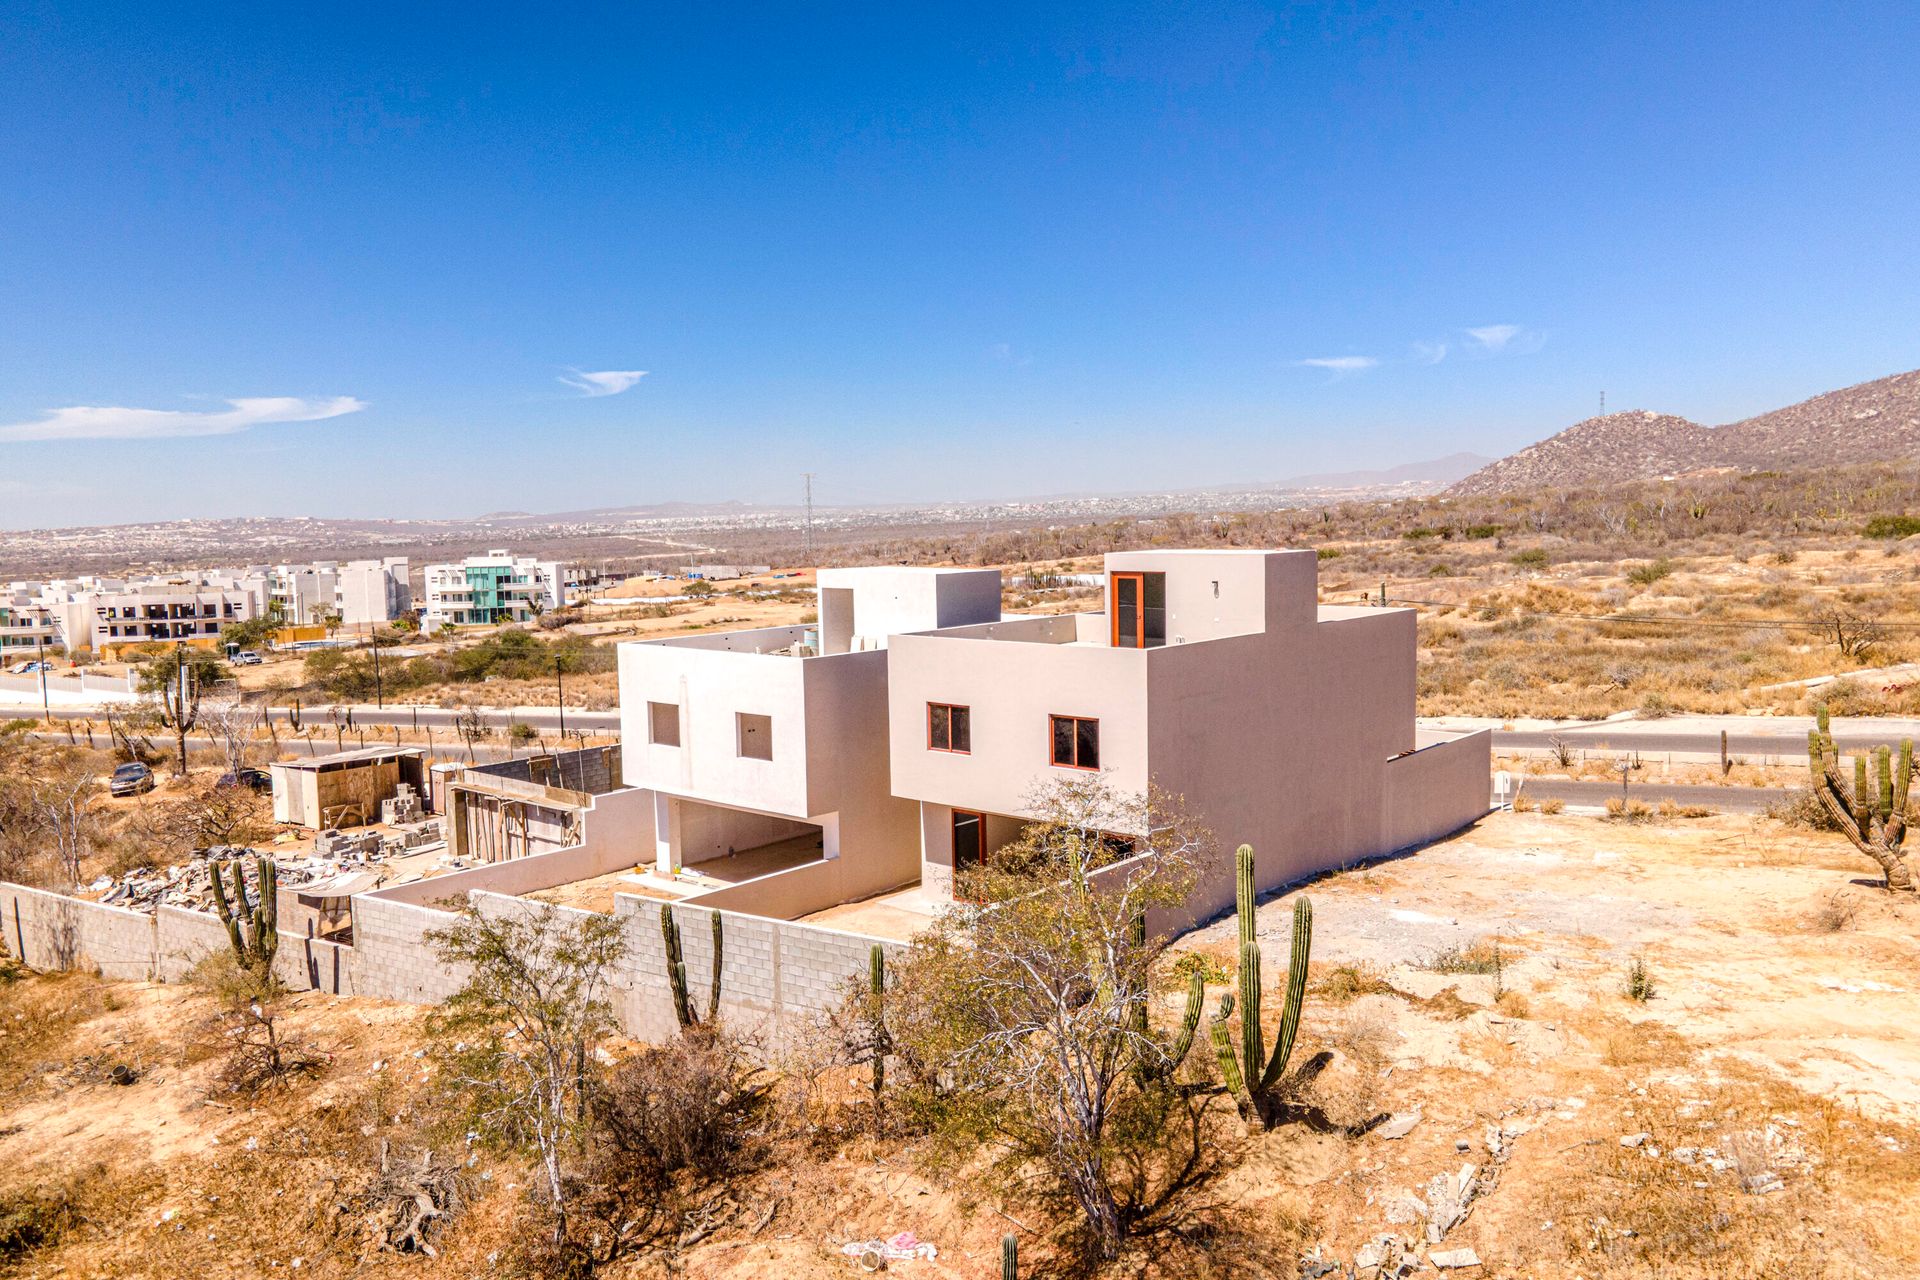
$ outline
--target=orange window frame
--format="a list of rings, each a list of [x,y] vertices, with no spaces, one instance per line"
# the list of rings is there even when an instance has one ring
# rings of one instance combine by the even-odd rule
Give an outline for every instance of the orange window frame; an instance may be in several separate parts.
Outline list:
[[[940,751],[952,754],[970,754],[970,706],[965,704],[949,704],[929,702],[927,706],[927,749],[934,751]],[[969,722],[968,747],[958,748],[951,745],[953,740],[953,716],[955,712],[967,713]],[[948,721],[946,746],[936,742],[934,731],[934,715],[937,709],[948,711]]]
[[[1048,719],[1047,752],[1051,766],[1097,772],[1100,767],[1097,758],[1099,751],[1099,718],[1050,713]],[[1073,748],[1073,762],[1063,762],[1056,759],[1054,749],[1058,723],[1063,721],[1070,722],[1076,725],[1072,736]],[[1094,728],[1096,762],[1092,764],[1080,764],[1080,739],[1079,728],[1080,724],[1091,724]]]

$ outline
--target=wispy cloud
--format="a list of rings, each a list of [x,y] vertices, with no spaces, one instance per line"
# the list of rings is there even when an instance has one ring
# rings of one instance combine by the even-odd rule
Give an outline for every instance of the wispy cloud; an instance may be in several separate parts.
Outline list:
[[[1449,350],[1449,344],[1444,341],[1416,341],[1411,344],[1412,355],[1416,362],[1426,365],[1436,365],[1445,360]]]
[[[1545,340],[1545,334],[1511,324],[1497,324],[1470,328],[1463,331],[1481,354],[1526,354],[1539,349]]]
[[[1303,359],[1297,362],[1299,366],[1323,369],[1338,375],[1358,373],[1377,366],[1379,362],[1377,358],[1368,356],[1342,356]]]
[[[581,392],[586,396],[595,398],[615,395],[629,390],[647,375],[647,371],[586,371],[572,369],[567,374],[558,376],[560,382]]]
[[[225,410],[190,411],[101,406],[78,406],[55,409],[37,421],[0,426],[0,442],[59,441],[86,439],[161,439],[235,434],[257,425],[325,420],[365,409],[366,403],[352,396],[327,398],[267,397],[229,399]]]

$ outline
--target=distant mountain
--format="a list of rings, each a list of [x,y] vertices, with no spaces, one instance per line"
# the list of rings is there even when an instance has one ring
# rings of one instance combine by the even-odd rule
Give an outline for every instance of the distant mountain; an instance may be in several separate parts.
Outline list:
[[[1920,371],[1911,371],[1821,395],[1791,406],[1720,427],[1708,427],[1676,416],[1633,410],[1589,419],[1480,469],[1446,490],[1463,496],[1652,479],[1714,469],[1750,471],[1920,457]]]
[[[1290,489],[1324,488],[1329,489],[1378,488],[1412,485],[1444,486],[1458,481],[1489,465],[1494,460],[1471,452],[1462,452],[1435,459],[1404,464],[1385,469],[1302,475],[1280,482],[1274,487]]]

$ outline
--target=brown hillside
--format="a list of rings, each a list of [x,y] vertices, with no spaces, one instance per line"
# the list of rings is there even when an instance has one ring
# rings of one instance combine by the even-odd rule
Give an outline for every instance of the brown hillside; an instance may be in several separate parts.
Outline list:
[[[1628,411],[1585,420],[1547,439],[1493,463],[1449,488],[1449,495],[1476,495],[1652,479],[1715,468],[1750,471],[1920,457],[1920,371],[1912,371],[1835,391],[1768,413],[1720,427],[1705,427],[1682,418],[1645,411]]]

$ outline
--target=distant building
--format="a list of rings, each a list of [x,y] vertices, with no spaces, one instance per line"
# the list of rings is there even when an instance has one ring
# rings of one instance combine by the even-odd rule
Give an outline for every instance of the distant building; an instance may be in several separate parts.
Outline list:
[[[27,592],[0,588],[0,665],[40,650],[44,646],[62,644],[56,622],[50,610]]]
[[[123,647],[144,643],[186,641],[204,645],[217,645],[222,626],[252,618],[259,612],[253,593],[239,586],[212,585],[195,577],[134,582],[95,580],[48,584],[39,601],[55,619],[61,640],[70,650],[85,649],[104,655]]]
[[[425,611],[422,623],[429,631],[443,625],[469,625],[529,621],[543,611],[563,607],[564,570],[558,563],[513,556],[503,548],[459,562],[427,565],[424,571]]]
[[[324,561],[297,565],[253,566],[241,571],[209,575],[213,579],[248,590],[253,596],[257,613],[277,610],[278,616],[290,625],[310,624],[332,616],[348,627],[388,622],[411,611],[412,604],[408,562],[404,556],[344,562]]]
[[[730,580],[761,575],[771,572],[771,565],[702,564],[688,566],[685,572],[688,578],[712,581]]]

